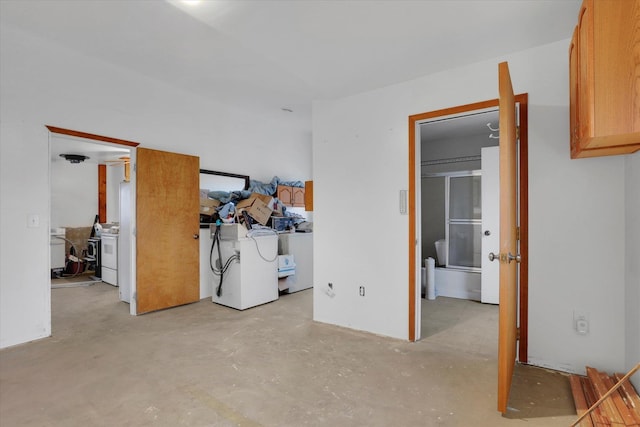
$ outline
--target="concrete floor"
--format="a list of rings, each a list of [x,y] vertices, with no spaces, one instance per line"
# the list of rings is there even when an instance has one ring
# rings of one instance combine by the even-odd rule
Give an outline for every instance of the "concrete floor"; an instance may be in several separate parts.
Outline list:
[[[441,317],[428,317],[446,305],[453,307],[460,301],[440,298],[435,301],[423,301],[425,314],[424,339],[416,344],[318,323],[312,321],[312,290],[282,296],[278,301],[241,312],[205,301],[138,317],[128,316],[128,305],[117,300],[117,288],[100,283],[88,287],[52,289],[53,337],[0,351],[0,426],[13,426],[395,426],[568,426],[576,415],[509,420],[496,411],[496,307],[463,301],[458,310],[443,310]]]

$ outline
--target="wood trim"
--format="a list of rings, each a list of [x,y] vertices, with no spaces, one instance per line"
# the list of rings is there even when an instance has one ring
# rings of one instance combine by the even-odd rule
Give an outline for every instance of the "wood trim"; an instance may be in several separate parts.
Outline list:
[[[519,327],[518,360],[522,363],[528,363],[528,272],[528,264],[529,257],[528,248],[529,240],[528,213],[529,207],[528,178],[529,174],[528,169],[528,93],[515,95],[515,102],[519,104],[519,147],[520,151],[519,164],[519,225],[520,229],[519,238],[519,248],[521,257],[521,261],[519,267]]]
[[[519,282],[520,282],[519,311],[520,334],[519,339],[519,360],[523,363],[527,363],[528,357],[528,238],[529,229],[528,221],[528,93],[515,95],[515,101],[519,104],[520,134],[520,161],[519,165],[520,175],[519,201],[520,205],[519,213],[520,231],[520,253],[523,260],[520,265]],[[485,101],[432,111],[409,116],[408,122],[409,128],[409,192],[408,196],[409,214],[408,264],[409,268],[409,298],[408,333],[410,341],[416,341],[416,291],[415,287],[416,275],[416,217],[415,213],[416,201],[416,190],[415,186],[416,172],[416,152],[415,129],[418,122],[428,119],[479,110],[498,106],[498,98]]]
[[[408,339],[412,342],[416,341],[416,248],[417,244],[416,233],[416,216],[415,211],[416,201],[416,151],[415,130],[417,122],[425,119],[418,115],[409,117],[409,182],[408,189],[409,237],[408,241],[409,245],[408,251],[409,283],[408,331]]]
[[[100,164],[98,166],[98,214],[100,223],[107,223],[107,174],[106,165]]]
[[[137,147],[140,143],[119,139],[77,131],[52,126],[48,125],[45,125],[50,132],[60,134],[93,140],[128,146],[131,147]]]

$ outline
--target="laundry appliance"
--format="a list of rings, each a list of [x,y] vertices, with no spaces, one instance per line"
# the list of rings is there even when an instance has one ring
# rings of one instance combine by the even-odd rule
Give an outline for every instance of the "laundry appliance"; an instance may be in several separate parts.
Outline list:
[[[278,285],[278,235],[271,230],[250,230],[244,237],[242,233],[227,233],[226,229],[215,237],[216,232],[212,231],[213,242],[210,257],[213,281],[213,289],[212,302],[240,310],[246,309],[277,300],[279,296]],[[237,225],[228,225],[224,224],[219,227],[237,227]],[[222,234],[226,238],[219,238]]]

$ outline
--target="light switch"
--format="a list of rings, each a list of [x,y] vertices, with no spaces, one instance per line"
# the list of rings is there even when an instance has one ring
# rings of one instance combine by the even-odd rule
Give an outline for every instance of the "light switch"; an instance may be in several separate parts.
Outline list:
[[[407,190],[400,190],[399,193],[399,210],[400,214],[405,215],[407,214]]]
[[[35,214],[30,214],[27,219],[28,223],[29,224],[27,224],[29,228],[36,228],[40,226],[40,222],[39,215]]]

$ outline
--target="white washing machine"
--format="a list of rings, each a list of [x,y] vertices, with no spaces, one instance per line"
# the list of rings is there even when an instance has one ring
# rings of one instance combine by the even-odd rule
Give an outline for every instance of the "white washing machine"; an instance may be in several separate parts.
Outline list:
[[[233,260],[224,274],[219,296],[217,295],[220,284],[220,276],[214,275],[212,302],[242,310],[277,300],[279,296],[278,285],[278,237],[274,232],[266,235],[256,235],[252,237],[245,237],[234,240],[220,240],[220,247],[222,259],[220,265],[223,266],[233,255],[239,255],[239,260]],[[215,266],[218,258],[217,243],[213,253],[212,258]]]

